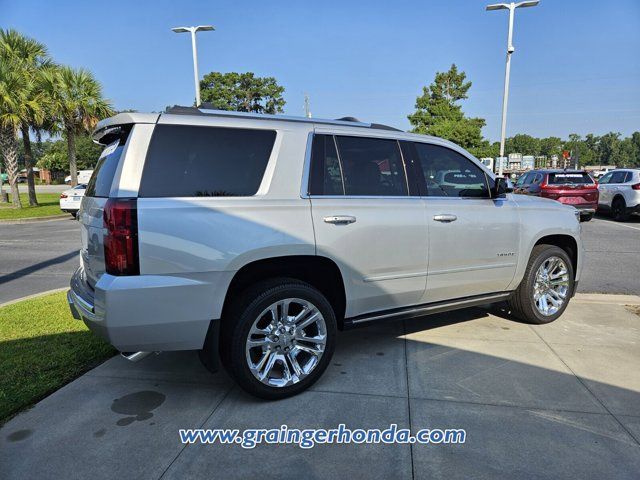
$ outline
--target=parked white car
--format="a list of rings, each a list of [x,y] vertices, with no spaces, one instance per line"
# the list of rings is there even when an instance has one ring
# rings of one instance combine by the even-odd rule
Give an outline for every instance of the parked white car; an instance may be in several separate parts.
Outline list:
[[[89,181],[93,173],[93,170],[81,170],[79,171],[78,172],[78,184],[88,184]],[[66,177],[65,178],[65,183],[71,183],[71,177],[70,175]]]
[[[599,196],[598,209],[605,212],[609,212],[614,219],[618,221],[622,221],[627,220],[632,213],[640,213],[640,169],[617,169],[606,174],[599,179],[598,186]]]
[[[550,323],[564,313],[580,279],[583,257],[578,210],[550,199],[510,194],[504,183],[462,147],[438,138],[403,132],[394,128],[347,119],[327,120],[175,107],[162,114],[122,113],[99,123],[93,139],[105,146],[79,211],[82,243],[79,268],[72,277],[68,300],[73,315],[133,360],[161,350],[198,350],[203,364],[214,370],[218,356],[240,387],[257,396],[274,400],[298,393],[315,383],[331,360],[338,330],[393,319],[404,319],[506,300],[514,317],[536,324]]]
[[[80,184],[71,189],[63,191],[60,196],[59,205],[60,203],[60,209],[65,212],[70,214],[75,217],[80,207],[82,199],[85,194],[87,186],[86,184]]]

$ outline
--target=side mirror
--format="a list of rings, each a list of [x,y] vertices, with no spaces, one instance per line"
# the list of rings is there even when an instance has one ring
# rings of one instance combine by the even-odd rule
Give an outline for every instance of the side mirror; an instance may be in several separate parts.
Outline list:
[[[491,192],[491,198],[503,198],[507,193],[511,193],[513,191],[513,187],[508,180],[500,177],[496,177],[494,186]]]

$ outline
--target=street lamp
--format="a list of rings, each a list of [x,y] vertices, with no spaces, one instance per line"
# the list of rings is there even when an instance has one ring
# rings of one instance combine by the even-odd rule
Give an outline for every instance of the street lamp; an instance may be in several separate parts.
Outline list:
[[[209,31],[214,30],[214,27],[210,25],[203,25],[199,26],[183,27],[178,27],[172,28],[172,31],[176,33],[191,33],[192,48],[193,58],[194,76],[196,99],[196,104],[197,108],[201,104],[200,91],[197,56],[196,35],[197,31]]]
[[[509,20],[506,63],[504,90],[503,98],[502,117],[500,151],[500,158],[498,175],[502,177],[503,171],[503,162],[505,145],[506,125],[506,120],[508,99],[510,72],[510,63],[511,55],[515,49],[512,43],[514,18],[515,9],[523,7],[532,7],[538,5],[539,0],[533,0],[529,1],[524,1],[517,3],[504,3],[488,5],[486,11],[504,9],[509,9]]]

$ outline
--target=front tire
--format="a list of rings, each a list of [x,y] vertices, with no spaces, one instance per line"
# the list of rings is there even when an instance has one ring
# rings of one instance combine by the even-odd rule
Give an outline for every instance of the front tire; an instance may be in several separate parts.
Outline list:
[[[294,279],[281,278],[258,283],[246,290],[236,298],[223,319],[220,342],[221,354],[224,365],[242,389],[255,396],[271,400],[284,398],[297,394],[310,387],[322,374],[328,365],[334,352],[337,323],[332,306],[320,291],[308,284]]]
[[[545,324],[553,321],[560,317],[566,308],[574,290],[574,275],[572,262],[567,253],[561,248],[551,245],[536,245],[533,250],[522,281],[509,302],[510,309],[515,317],[532,324]]]

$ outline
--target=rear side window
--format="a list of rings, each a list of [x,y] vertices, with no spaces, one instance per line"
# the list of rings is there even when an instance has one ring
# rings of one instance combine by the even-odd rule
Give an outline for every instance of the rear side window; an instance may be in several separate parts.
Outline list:
[[[255,194],[260,186],[275,140],[276,132],[272,130],[264,130],[172,125],[157,125],[154,130],[144,166],[139,193],[139,197],[188,197],[211,196],[250,196]]]
[[[398,142],[393,140],[357,137],[336,136],[336,141],[343,175],[345,194],[349,196],[408,196],[406,176]]]
[[[415,145],[428,196],[466,197],[485,198],[490,197],[487,177],[483,170],[466,157],[446,147],[423,143],[416,143]]]
[[[590,175],[586,172],[568,173],[548,173],[548,184],[553,185],[570,184],[570,185],[593,184],[594,182]]]
[[[335,145],[334,136],[326,135],[315,135],[313,141],[309,190],[309,194],[314,195],[344,195],[344,185],[342,179],[342,172]]]
[[[408,196],[407,181],[402,157],[397,140],[393,140],[359,137],[323,135],[315,135],[312,149],[309,190],[310,195],[384,196]]]

